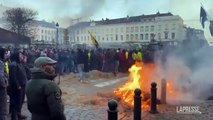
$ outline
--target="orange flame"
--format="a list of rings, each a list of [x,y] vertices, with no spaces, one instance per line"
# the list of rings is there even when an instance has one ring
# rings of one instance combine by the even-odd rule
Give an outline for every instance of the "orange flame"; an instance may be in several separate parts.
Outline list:
[[[150,93],[151,81],[152,83],[154,79],[156,82],[160,83],[162,78],[157,78],[159,80],[155,80],[157,75],[158,77],[161,73],[157,67],[157,65],[155,64],[144,64],[141,62],[136,62],[129,70],[130,74],[129,75],[128,81],[122,86],[114,91],[114,94],[119,97],[120,97],[122,101],[126,103],[127,105],[132,106],[134,105],[134,90],[137,88],[141,89],[142,91],[141,95],[142,99],[142,108],[147,108],[149,107],[150,99]],[[174,81],[170,80],[166,80],[166,86],[167,98],[176,98],[181,95],[181,92],[180,92],[182,88],[178,87],[176,83]],[[174,76],[174,80],[176,76]]]
[[[134,104],[134,91],[136,88],[140,88],[142,90],[142,94],[141,95],[143,100],[146,96],[145,97],[145,93],[149,93],[150,88],[150,84],[152,81],[152,76],[151,74],[154,69],[155,69],[155,65],[153,64],[149,64],[145,65],[141,62],[136,62],[129,70],[130,73],[128,82],[126,83],[121,87],[114,91],[115,95],[119,96],[124,102],[131,106],[135,105]],[[146,101],[142,102],[142,108],[147,108],[149,106],[146,98]]]
[[[167,80],[166,86],[168,97],[176,97],[180,95],[181,94],[178,88],[171,80]]]

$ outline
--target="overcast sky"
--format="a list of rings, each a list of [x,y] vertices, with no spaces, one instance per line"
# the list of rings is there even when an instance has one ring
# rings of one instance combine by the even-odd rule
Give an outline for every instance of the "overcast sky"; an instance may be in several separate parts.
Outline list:
[[[44,19],[50,21],[57,21],[62,27],[67,27],[71,20],[77,18],[81,17],[85,19],[89,19],[100,20],[103,18],[107,18],[111,19],[115,18],[124,17],[128,15],[130,16],[146,14],[153,14],[157,12],[157,11],[162,12],[170,12],[176,15],[180,15],[184,20],[186,25],[193,27],[201,29],[201,26],[199,21],[200,7],[202,3],[208,14],[209,19],[213,20],[213,0],[0,0],[0,1],[4,6],[13,7],[25,7],[30,8],[35,10],[39,12],[38,19]],[[213,37],[210,37],[210,33],[208,29],[209,25],[208,21],[206,24],[205,35],[207,39],[213,41]]]

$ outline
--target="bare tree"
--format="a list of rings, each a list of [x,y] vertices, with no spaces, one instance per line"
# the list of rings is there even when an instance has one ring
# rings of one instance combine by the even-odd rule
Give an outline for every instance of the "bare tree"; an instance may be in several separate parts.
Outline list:
[[[4,15],[5,20],[7,21],[7,25],[8,29],[9,29],[14,32],[15,32],[20,35],[30,36],[32,31],[30,28],[30,27],[34,21],[38,13],[35,11],[30,9],[24,8],[11,8],[13,9],[9,9],[5,11],[3,15]]]

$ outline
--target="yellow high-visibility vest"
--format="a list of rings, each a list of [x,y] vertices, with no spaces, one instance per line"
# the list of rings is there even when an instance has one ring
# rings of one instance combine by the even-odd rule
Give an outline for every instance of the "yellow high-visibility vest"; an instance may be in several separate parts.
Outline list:
[[[136,60],[137,56],[138,55],[134,52],[133,54],[132,52],[132,59],[135,60]]]
[[[9,64],[10,63],[6,62],[4,64],[5,66],[5,70],[8,77],[9,75]]]
[[[91,57],[91,53],[89,51],[88,54],[88,58],[90,62]]]
[[[129,54],[127,50],[125,53],[126,60],[127,58],[128,60],[128,54]]]
[[[142,54],[139,50],[139,52],[137,52],[137,58],[138,60],[142,60]]]

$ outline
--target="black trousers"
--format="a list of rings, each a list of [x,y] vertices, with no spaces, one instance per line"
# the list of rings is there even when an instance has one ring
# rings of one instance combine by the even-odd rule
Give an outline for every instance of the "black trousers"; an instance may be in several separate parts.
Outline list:
[[[21,114],[22,105],[23,105],[25,97],[25,86],[21,86],[23,87],[20,89],[16,89],[10,88],[9,92],[10,100],[10,106],[11,120],[17,120],[18,114]]]
[[[0,120],[6,120],[7,112],[7,93],[6,88],[0,88]]]

